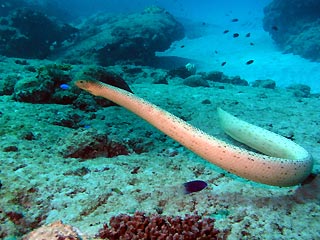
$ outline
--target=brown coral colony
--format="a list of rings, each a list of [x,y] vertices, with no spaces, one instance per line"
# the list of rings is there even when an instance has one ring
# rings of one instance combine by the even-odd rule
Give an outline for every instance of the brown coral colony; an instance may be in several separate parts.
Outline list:
[[[220,231],[214,228],[214,219],[210,218],[202,218],[197,215],[187,215],[183,218],[179,217],[162,216],[157,214],[148,216],[141,212],[136,212],[133,216],[122,214],[111,218],[109,226],[106,223],[99,233],[98,238],[114,240],[119,239],[163,239],[182,239],[186,240],[203,239],[226,239],[227,232]]]

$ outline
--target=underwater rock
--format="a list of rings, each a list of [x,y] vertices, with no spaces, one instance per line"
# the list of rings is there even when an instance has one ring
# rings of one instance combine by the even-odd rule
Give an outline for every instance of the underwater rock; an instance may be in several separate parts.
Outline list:
[[[312,181],[311,179],[309,183],[303,184],[296,189],[294,194],[293,197],[294,200],[299,203],[305,203],[311,201],[315,201],[319,203],[320,199],[320,175],[318,174],[319,175],[314,175]]]
[[[183,79],[187,79],[186,78],[193,75],[193,72],[189,71],[190,70],[186,67],[188,66],[180,66],[182,67],[175,68],[169,71],[168,74],[173,77],[179,77]]]
[[[72,79],[69,75],[69,71],[71,70],[71,65],[66,65],[50,64],[41,67],[37,69],[37,74],[33,77],[29,77],[23,78],[16,83],[14,87],[14,91],[13,96],[14,100],[23,102],[38,103],[49,103],[66,104],[70,104],[77,98],[76,89],[68,91],[63,90],[59,86],[64,83],[70,83]]]
[[[119,63],[133,63],[145,65],[150,65],[155,57],[155,51],[163,51],[169,48],[172,42],[184,38],[184,30],[182,25],[174,19],[174,17],[165,10],[157,7],[149,7],[142,12],[128,15],[113,15],[102,13],[93,16],[89,18],[79,27],[80,31],[77,43],[74,44],[67,48],[61,56],[65,61],[91,64],[96,63],[104,66],[113,65]]]
[[[16,80],[16,75],[9,75],[3,85],[3,89],[0,94],[9,94],[13,92],[13,99],[20,102],[39,103],[52,103],[65,105],[72,104],[76,107],[86,111],[94,111],[98,108],[116,105],[108,100],[107,100],[84,93],[74,86],[72,82],[73,78],[80,79],[94,79],[123,89],[132,92],[132,91],[124,79],[117,74],[102,67],[94,66],[90,66],[83,69],[77,69],[75,74],[71,71],[75,67],[68,64],[47,64],[36,69],[36,73],[31,76],[26,77]],[[73,120],[70,122],[62,122],[58,125],[68,126],[71,125],[73,126],[78,124]]]
[[[5,17],[12,13],[14,11],[18,9],[27,9],[35,11],[39,11],[45,14],[56,18],[57,19],[69,21],[67,20],[73,20],[72,15],[65,8],[63,9],[58,2],[59,1],[45,1],[23,0],[1,0],[0,2],[1,6],[0,11],[0,17]]]
[[[8,74],[4,79],[4,81],[1,81],[0,84],[1,84],[0,91],[0,95],[12,95],[14,93],[14,89],[15,85],[20,78],[17,74]]]
[[[239,76],[231,77],[225,75],[221,72],[217,71],[210,71],[212,72],[205,73],[203,74],[203,78],[210,81],[224,83],[232,84],[236,85],[247,86],[249,85],[247,81],[243,79],[242,80]]]
[[[249,84],[246,80],[242,79],[238,76],[234,76],[236,77],[230,77],[226,79],[229,79],[225,82],[228,83],[236,85],[245,86],[249,86]]]
[[[81,124],[81,120],[82,120],[81,116],[75,113],[61,112],[61,113],[54,116],[52,117],[54,118],[52,122],[53,125],[61,126],[70,128],[75,129],[77,129],[84,126]]]
[[[264,88],[275,89],[276,83],[274,80],[268,79],[266,80],[256,80],[252,83],[252,87],[259,87]]]
[[[36,103],[44,103],[49,102],[50,96],[53,92],[52,90],[53,88],[53,83],[49,81],[45,81],[41,82],[36,78],[25,78],[20,80],[15,84],[14,91],[14,100],[23,102]]]
[[[203,76],[199,75],[194,75],[187,77],[183,82],[183,84],[188,86],[191,87],[210,87],[210,86],[206,80],[201,77]]]
[[[106,68],[98,66],[88,66],[77,75],[77,79],[97,80],[110,85],[123,89],[132,93],[133,93],[129,86],[122,77],[119,76],[116,72],[108,70],[106,70]],[[141,69],[139,69],[140,73]]]
[[[52,20],[43,13],[29,9],[18,9],[9,13],[9,16],[0,18],[0,54],[10,57],[33,58],[43,59],[49,56],[54,48],[58,48],[63,45],[63,41],[72,41],[77,31],[77,29],[68,24],[62,24]]]
[[[149,77],[153,79],[154,79],[153,82],[155,84],[166,84],[167,86],[168,82],[168,78],[169,78],[168,72],[162,69],[150,69],[149,71]],[[148,76],[148,75],[146,76],[147,78]]]
[[[264,14],[263,27],[271,36],[277,44],[281,47],[284,52],[298,54],[305,58],[315,61],[320,61],[320,2],[316,0],[303,1],[299,0],[284,0],[280,1],[274,0],[264,9]]]
[[[28,132],[23,132],[21,136],[21,140],[22,139],[30,141],[37,139],[36,135],[31,131],[26,131]]]
[[[168,84],[167,77],[166,75],[156,75],[154,78],[154,79],[153,83],[156,84],[163,84],[167,85]]]
[[[126,146],[122,144],[109,139],[105,134],[99,134],[93,130],[85,130],[81,132],[74,133],[74,135],[70,135],[61,141],[61,148],[60,152],[64,158],[79,158],[83,160],[95,158],[100,157],[106,157],[110,158],[121,155],[128,155],[129,151]]]
[[[204,76],[205,79],[215,82],[223,82],[224,77],[225,79],[225,74],[224,76],[223,72],[217,71],[213,71],[206,73]]]
[[[99,66],[88,66],[82,70],[76,75],[76,79],[97,80],[113,86],[115,86],[130,92],[133,93],[129,86],[121,76],[115,72]],[[115,105],[114,103],[106,99],[99,97],[92,96],[92,95],[85,92],[81,92],[78,96],[76,100],[74,101],[74,105],[82,110],[89,111],[95,111],[99,106],[106,107]]]
[[[18,59],[14,61],[16,64],[23,65],[29,65],[28,61],[24,59]]]
[[[3,148],[3,152],[17,152],[19,150],[17,146],[9,145],[11,146],[7,146]]]
[[[310,93],[311,89],[309,86],[302,84],[294,84],[289,86],[288,85],[287,89],[293,92],[294,96],[297,97],[301,97],[306,98],[310,97]]]
[[[10,14],[10,12],[18,8],[25,7],[29,6],[28,5],[28,3],[26,1],[22,0],[9,0],[5,1],[1,1],[1,7],[0,16],[6,16]]]

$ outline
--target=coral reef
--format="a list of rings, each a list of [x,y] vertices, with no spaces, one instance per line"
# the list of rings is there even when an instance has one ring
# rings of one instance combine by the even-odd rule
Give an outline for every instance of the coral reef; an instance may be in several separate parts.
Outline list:
[[[264,10],[265,17],[263,22],[265,31],[268,31],[274,40],[283,50],[285,52],[297,54],[314,61],[320,61],[320,29],[319,25],[320,21],[319,19],[320,15],[320,2],[317,0],[301,1],[303,0],[283,0],[281,1],[273,0]]]
[[[177,240],[182,239],[187,240],[226,239],[228,231],[221,231],[214,228],[214,219],[208,218],[202,218],[197,215],[187,215],[184,217],[173,217],[157,215],[146,216],[143,212],[136,212],[133,216],[122,214],[115,216],[110,219],[110,228],[106,223],[100,231],[98,236],[103,239],[108,239],[112,240],[121,239],[130,239],[134,240],[143,239],[170,239]]]
[[[30,77],[26,77],[19,80],[15,83],[13,96],[16,101],[35,103],[50,103],[69,104],[73,102],[77,97],[73,91],[66,91],[59,86],[62,84],[70,84],[71,80],[69,73],[72,67],[70,65],[58,64],[50,64],[39,67],[34,75]]]
[[[94,111],[101,106],[104,107],[113,105],[115,104],[107,100],[97,97],[93,97],[83,93],[79,94],[79,90],[73,86],[72,80],[73,78],[82,79],[95,79],[126,90],[132,92],[130,88],[123,78],[121,78],[116,72],[109,71],[102,67],[94,66],[90,66],[83,69],[78,69],[74,75],[72,71],[74,67],[79,68],[68,64],[49,64],[38,67],[35,72],[26,76],[17,79],[16,75],[8,75],[0,93],[0,95],[13,95],[13,99],[20,102],[39,103],[53,103],[66,105],[67,104],[72,104],[79,109],[89,111]],[[57,125],[67,125],[62,123]]]

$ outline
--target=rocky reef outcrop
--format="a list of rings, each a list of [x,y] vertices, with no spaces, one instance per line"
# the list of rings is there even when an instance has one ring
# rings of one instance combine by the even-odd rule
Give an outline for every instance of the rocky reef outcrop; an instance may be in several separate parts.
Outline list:
[[[70,41],[74,38],[75,34],[78,30],[70,25],[68,24],[63,24],[51,19],[46,15],[44,13],[26,8],[18,9],[11,12],[8,16],[0,18],[0,54],[10,57],[33,58],[43,59],[49,56],[55,48],[59,47],[66,41]]]
[[[123,78],[122,78],[115,72],[99,66],[90,66],[83,68],[66,64],[47,64],[32,70],[35,72],[28,73],[28,75],[17,80],[15,75],[8,75],[5,79],[6,85],[5,83],[1,92],[0,90],[0,95],[12,95],[13,99],[20,102],[37,103],[51,103],[67,105],[67,104],[71,104],[80,109],[86,111],[94,111],[101,107],[105,107],[115,105],[111,101],[97,97],[93,97],[86,93],[79,90],[73,83],[73,79],[94,79],[123,89],[132,92],[130,88]]]
[[[106,66],[121,63],[128,63],[147,64],[151,62],[155,56],[155,51],[163,51],[169,48],[172,42],[180,39],[184,37],[184,28],[173,16],[164,9],[157,7],[149,7],[140,13],[136,13],[127,15],[112,15],[103,13],[90,17],[79,26],[80,32],[77,43],[70,46],[58,56],[71,63],[95,63]]]
[[[305,58],[315,61],[320,61],[320,1],[316,0],[275,0],[265,7],[264,12],[265,16],[263,22],[264,29],[269,32],[274,40],[284,52],[298,54]]]
[[[18,8],[12,7],[20,1],[16,0],[11,5],[7,2],[3,3],[4,8],[0,15],[0,54],[8,57],[29,58],[42,59],[49,58],[55,60],[61,60],[73,64],[96,64],[106,66],[122,63],[130,63],[148,65],[154,60],[156,51],[163,51],[169,48],[172,42],[180,39],[184,37],[184,28],[173,16],[164,9],[157,7],[149,7],[140,13],[126,14],[120,14],[100,13],[84,19],[82,23],[75,27],[51,17],[44,11],[32,9],[26,5],[24,1],[20,0],[22,7]]]
[[[13,11],[24,8],[27,9],[44,13],[49,16],[51,16],[63,21],[68,21],[74,19],[70,12],[64,8],[62,8],[63,4],[59,3],[59,0],[52,0],[48,1],[38,0],[0,0],[0,17],[5,17],[9,15]]]

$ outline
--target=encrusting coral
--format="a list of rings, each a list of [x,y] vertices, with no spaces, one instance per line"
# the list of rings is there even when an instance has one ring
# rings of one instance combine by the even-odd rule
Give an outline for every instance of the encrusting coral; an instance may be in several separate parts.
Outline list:
[[[56,221],[51,224],[43,226],[31,232],[25,236],[24,235],[23,240],[38,240],[42,239],[53,240],[63,240],[61,239],[68,240],[78,240],[82,239],[77,232],[72,226],[63,224],[62,221]]]
[[[141,212],[136,212],[133,216],[122,214],[115,216],[110,219],[109,227],[106,223],[100,231],[98,237],[105,239],[115,240],[118,239],[122,240],[127,239],[135,240],[142,239],[158,239],[156,240],[167,239],[178,240],[183,239],[183,240],[226,239],[229,231],[221,231],[214,228],[214,219],[210,218],[202,218],[197,215],[186,215],[184,218],[180,217],[175,217],[156,215],[147,216]]]

